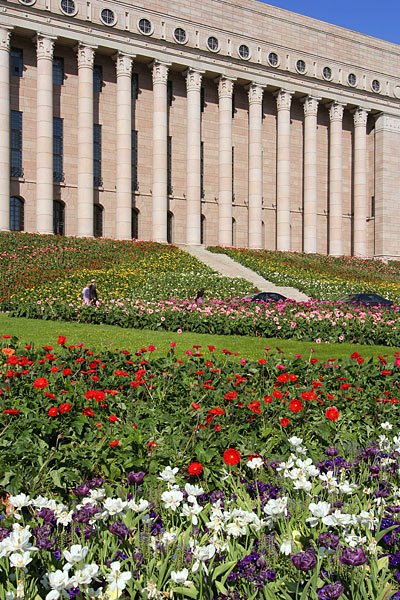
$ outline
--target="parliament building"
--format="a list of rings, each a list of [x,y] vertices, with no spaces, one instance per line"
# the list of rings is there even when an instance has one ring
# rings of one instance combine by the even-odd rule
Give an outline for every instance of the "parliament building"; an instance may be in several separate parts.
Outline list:
[[[400,46],[252,0],[149,1],[123,0],[0,0],[0,229],[78,236],[149,240],[192,245],[206,244],[400,260]]]

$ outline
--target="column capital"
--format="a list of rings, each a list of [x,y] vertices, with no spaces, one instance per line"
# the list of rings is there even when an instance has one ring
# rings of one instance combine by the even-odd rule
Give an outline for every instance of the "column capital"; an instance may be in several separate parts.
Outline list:
[[[1,27],[0,30],[0,50],[3,50],[9,52],[10,48],[11,32],[13,28],[11,27]]]
[[[155,59],[151,65],[152,69],[152,73],[153,85],[159,83],[167,85],[169,67],[170,67],[171,63],[162,62]]]
[[[249,104],[262,104],[264,87],[261,85],[254,82],[251,82],[247,87]]]
[[[330,121],[332,122],[337,121],[342,121],[344,112],[344,107],[345,109],[346,104],[340,102],[334,101],[327,105],[329,112]]]
[[[303,104],[304,110],[304,114],[306,117],[309,116],[317,116],[318,110],[319,102],[321,98],[309,95],[301,99],[301,101]]]
[[[232,98],[235,79],[221,75],[216,81],[218,82],[218,93],[219,99],[224,98]]]
[[[184,73],[186,80],[187,91],[199,91],[201,87],[202,80],[202,76],[204,73],[204,71],[197,70],[192,68],[188,68]]]
[[[362,107],[358,107],[351,112],[353,112],[354,126],[357,127],[366,127],[367,123],[368,115],[369,110]]]
[[[119,52],[112,56],[116,62],[116,67],[117,77],[122,76],[126,76],[130,77],[132,72],[133,59],[136,57],[133,55],[129,55]]]
[[[90,46],[82,43],[78,43],[75,49],[77,53],[78,63],[78,68],[83,68],[85,67],[93,69],[95,52],[98,46]]]
[[[281,88],[275,95],[277,102],[277,108],[278,112],[282,110],[290,110],[291,104],[292,96],[294,92],[288,90],[282,89]]]
[[[37,59],[44,59],[53,60],[53,55],[56,37],[44,35],[38,32],[33,39],[36,44],[37,54]]]

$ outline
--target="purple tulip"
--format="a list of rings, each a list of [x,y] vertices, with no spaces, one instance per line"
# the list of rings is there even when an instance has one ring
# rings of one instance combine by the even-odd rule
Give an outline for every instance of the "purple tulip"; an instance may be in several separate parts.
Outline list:
[[[337,547],[339,543],[339,536],[336,535],[332,533],[326,532],[328,533],[321,533],[318,538],[319,544],[323,547],[327,549],[336,550]]]
[[[340,562],[344,565],[355,567],[356,566],[361,566],[367,562],[367,558],[363,549],[361,548],[345,548],[339,558]]]
[[[295,554],[291,556],[291,560],[293,564],[298,570],[306,572],[312,569],[316,564],[316,558],[313,549],[307,549],[306,551]]]
[[[142,483],[144,479],[145,475],[145,473],[141,471],[137,473],[133,471],[129,473],[127,477],[129,485],[134,485],[132,484],[138,485]]]
[[[341,582],[334,582],[336,583],[326,585],[321,588],[317,590],[318,598],[320,600],[337,600],[342,595],[344,591],[344,587]]]

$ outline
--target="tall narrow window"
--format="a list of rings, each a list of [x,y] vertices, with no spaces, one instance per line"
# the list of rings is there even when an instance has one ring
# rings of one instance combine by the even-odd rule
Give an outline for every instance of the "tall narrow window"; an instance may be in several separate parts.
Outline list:
[[[102,206],[98,204],[94,204],[93,208],[94,212],[93,216],[94,216],[93,222],[94,226],[94,232],[93,230],[94,237],[102,237],[103,235],[103,208]]]
[[[235,155],[235,149],[233,145],[232,148],[232,201],[236,200],[235,199]]]
[[[200,186],[201,198],[205,198],[204,181],[204,141],[201,141],[200,150]]]
[[[64,203],[60,201],[56,200],[53,203],[53,233],[57,235],[64,235]]]
[[[64,58],[60,57],[54,57],[53,60],[53,84],[56,85],[63,85],[64,81]]]
[[[139,92],[139,76],[136,72],[132,74],[131,85],[131,99],[133,100],[137,100]]]
[[[20,198],[13,195],[10,199],[10,231],[24,231],[24,201]]]
[[[102,91],[103,83],[103,69],[101,65],[94,65],[93,72],[93,90],[95,93],[99,93]]]
[[[206,230],[206,219],[205,215],[202,214],[201,217],[201,223],[200,238],[200,242],[201,244],[205,244]]]
[[[170,80],[168,80],[167,83],[167,101],[169,108],[172,104],[173,100],[173,82]]]
[[[21,77],[23,76],[23,50],[19,48],[12,47],[10,53],[10,76]]]
[[[94,183],[94,187],[100,187],[103,185],[102,176],[101,165],[102,147],[102,126],[99,124],[94,124],[93,129],[93,163]]]
[[[132,179],[132,192],[138,191],[139,186],[138,183],[138,130],[132,130],[131,135],[132,135],[131,140],[131,153],[132,153],[131,157]]]
[[[131,231],[131,235],[132,239],[138,239],[139,235],[139,210],[136,208],[132,208],[132,212]]]
[[[58,117],[54,117],[53,120],[53,182],[64,182],[63,163],[63,119]]]
[[[174,216],[172,212],[168,210],[167,215],[167,243],[173,244],[173,226]]]
[[[236,111],[235,106],[235,94],[233,91],[232,96],[232,117],[233,119]]]
[[[22,156],[22,112],[11,110],[11,137],[10,141],[11,153],[11,177],[23,177]]]
[[[167,191],[168,195],[172,195],[173,193],[172,178],[172,137],[168,135],[167,142]]]
[[[200,94],[201,92],[200,101],[201,109],[201,113],[203,113],[205,109],[205,88],[203,87],[201,87]]]
[[[370,215],[373,219],[375,216],[375,195],[371,196],[371,215]]]

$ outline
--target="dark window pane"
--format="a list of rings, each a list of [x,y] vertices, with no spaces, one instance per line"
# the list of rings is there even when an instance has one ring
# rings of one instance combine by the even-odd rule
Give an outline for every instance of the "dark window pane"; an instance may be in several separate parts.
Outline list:
[[[10,198],[10,231],[24,231],[24,203],[22,199],[14,196]]]
[[[10,53],[10,72],[11,76],[19,77],[23,77],[23,50],[21,49],[12,47]]]
[[[134,208],[133,207],[132,212],[131,234],[132,239],[138,239],[139,237],[139,213],[138,209]]]
[[[131,164],[132,170],[132,192],[137,191],[139,186],[138,181],[138,133],[136,130],[132,130],[131,148],[132,156],[131,160],[132,166]]]
[[[11,122],[10,139],[11,161],[11,177],[23,177],[22,158],[22,112],[18,111],[11,111]]]
[[[103,71],[102,66],[98,65],[94,65],[93,74],[93,89],[95,93],[99,93],[102,91],[103,83]]]
[[[172,137],[168,135],[167,142],[167,191],[168,195],[172,195],[173,193],[172,180]]]
[[[64,181],[63,164],[63,119],[56,117],[53,120],[53,180],[56,182],[60,182]]]
[[[136,72],[132,74],[131,87],[131,97],[134,101],[138,98],[139,90],[139,76]]]
[[[61,57],[54,57],[53,60],[53,84],[56,85],[63,85],[64,79],[64,59]]]
[[[94,207],[94,237],[102,237],[103,235],[103,209],[104,208],[99,205],[95,204]]]
[[[53,201],[53,230],[54,234],[59,235],[64,235],[64,204],[59,201]]]
[[[167,83],[167,100],[168,106],[171,106],[173,101],[173,82],[169,80]]]
[[[102,126],[99,124],[94,124],[93,132],[94,136],[93,145],[93,158],[94,164],[93,163],[94,174],[94,187],[100,187],[103,185],[101,169],[101,161],[102,139]]]
[[[201,194],[201,198],[204,198],[205,194],[204,185],[204,141],[201,142],[200,151],[200,182]]]

